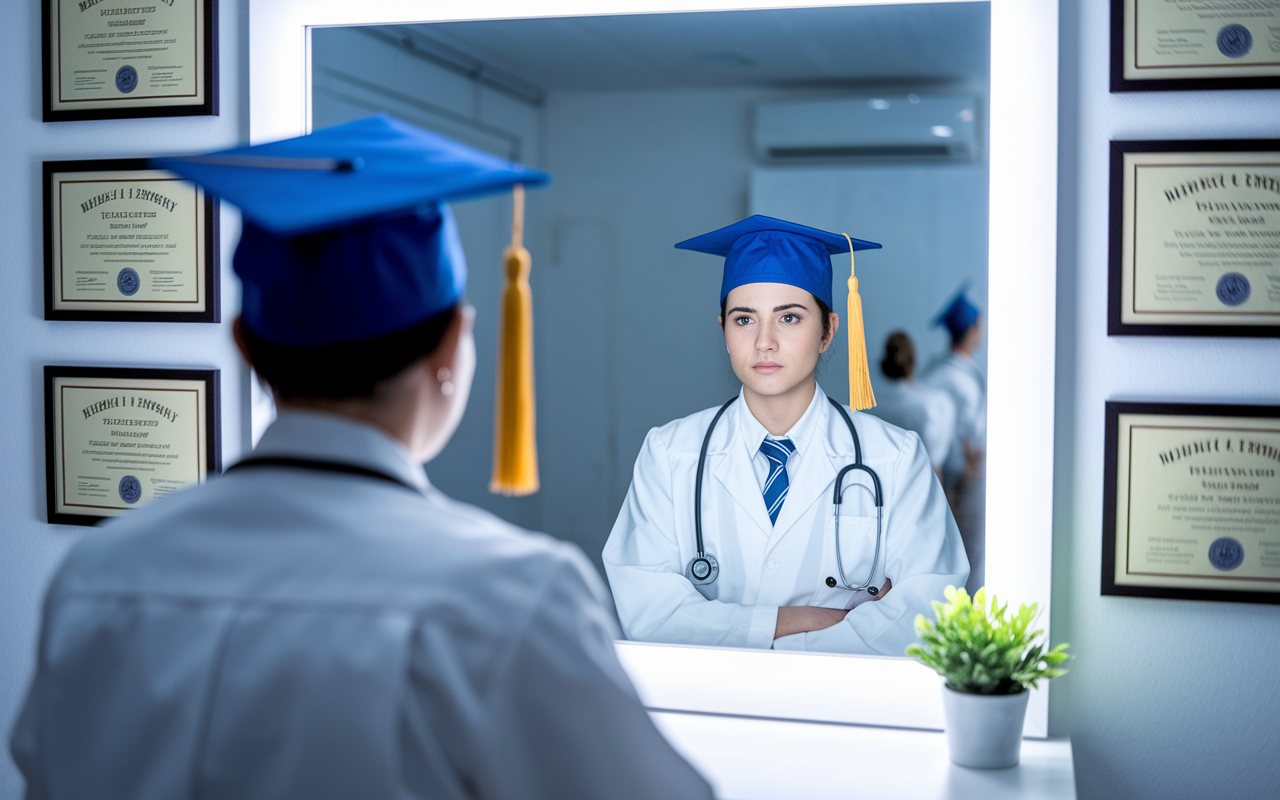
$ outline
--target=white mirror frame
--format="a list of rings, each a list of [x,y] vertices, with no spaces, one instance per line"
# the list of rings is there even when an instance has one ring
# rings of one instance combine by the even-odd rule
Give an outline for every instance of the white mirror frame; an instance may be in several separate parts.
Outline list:
[[[1015,603],[1038,602],[1047,630],[1050,602],[1054,399],[1058,46],[1058,0],[991,0],[989,274],[987,580],[989,589]],[[779,653],[618,642],[618,652],[650,708],[924,728],[943,726],[938,678],[911,660]],[[300,135],[308,130],[310,117],[310,27],[800,7],[905,4],[902,0],[823,2],[787,0],[473,0],[250,0],[250,139],[255,143]],[[1030,698],[1025,734],[1047,736],[1049,692],[1044,687]]]

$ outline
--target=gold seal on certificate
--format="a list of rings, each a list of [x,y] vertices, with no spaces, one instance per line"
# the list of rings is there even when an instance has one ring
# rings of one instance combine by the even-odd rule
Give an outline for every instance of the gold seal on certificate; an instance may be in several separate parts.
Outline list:
[[[1113,335],[1240,336],[1280,336],[1280,140],[1231,140],[1206,142],[1111,142],[1111,227],[1109,333]]]
[[[1245,3],[1238,0],[1197,0],[1193,2],[1172,2],[1168,0],[1112,0],[1112,91],[1269,88],[1280,86],[1280,5],[1272,0]]]
[[[1280,603],[1280,407],[1195,405],[1108,402],[1107,407],[1107,454],[1105,494],[1103,594]]]
[[[212,370],[133,369],[45,367],[47,486],[49,523],[92,525],[103,518],[117,516],[195,483],[200,483],[220,470],[220,448],[218,410],[218,371]]]
[[[217,114],[216,69],[216,0],[44,0],[44,121]]]
[[[45,162],[45,319],[140,321],[219,322],[217,202],[194,185],[162,170],[146,169],[146,159],[96,161]]]

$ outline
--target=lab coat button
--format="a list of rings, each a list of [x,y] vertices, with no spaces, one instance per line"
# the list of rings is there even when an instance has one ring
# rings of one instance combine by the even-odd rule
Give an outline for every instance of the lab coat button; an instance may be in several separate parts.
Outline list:
[[[827,586],[831,588],[835,588],[837,584],[836,578],[832,577],[827,577],[825,582]]]
[[[771,560],[767,563],[767,567],[770,571],[776,569],[778,565],[777,561]]]

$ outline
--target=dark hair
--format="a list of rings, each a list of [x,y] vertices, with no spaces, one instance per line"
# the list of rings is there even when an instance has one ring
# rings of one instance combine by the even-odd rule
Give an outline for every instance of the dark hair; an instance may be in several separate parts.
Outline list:
[[[811,293],[811,294],[818,307],[822,325],[823,337],[824,339],[828,337],[830,333],[830,316],[831,310],[824,301]],[[727,303],[727,293],[720,303],[720,316],[723,329],[727,323],[726,315]]]
[[[908,334],[903,331],[894,331],[888,338],[885,345],[885,355],[881,362],[881,369],[885,376],[892,379],[909,378],[914,373],[916,361],[914,346],[912,341]]]
[[[356,342],[300,348],[288,347],[268,342],[242,325],[241,329],[252,366],[280,398],[307,398],[346,399],[372,396],[378,384],[396,375],[437,348],[457,311],[456,305],[412,327],[381,336]]]

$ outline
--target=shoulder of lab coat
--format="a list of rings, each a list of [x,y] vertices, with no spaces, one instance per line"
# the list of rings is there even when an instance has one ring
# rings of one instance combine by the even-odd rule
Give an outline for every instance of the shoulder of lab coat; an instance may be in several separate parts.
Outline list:
[[[779,638],[774,644],[775,649],[890,655],[902,655],[907,645],[915,641],[914,617],[934,599],[941,599],[946,585],[963,586],[970,570],[960,534],[921,440],[915,432],[902,430],[867,413],[858,413],[852,417],[861,440],[864,460],[872,463],[874,453],[891,453],[889,473],[880,472],[885,494],[885,574],[894,582],[890,591],[877,601],[864,603],[852,610],[841,623],[826,629]]]
[[[615,630],[607,609],[608,595],[584,556],[572,545],[527,532],[431,489],[424,496],[381,481],[300,470],[275,470],[225,475],[131,513],[82,538],[59,569],[46,597],[37,673],[12,741],[12,751],[36,798],[51,773],[68,768],[41,744],[41,729],[57,721],[45,700],[84,665],[67,665],[59,676],[49,640],[67,632],[58,609],[74,602],[78,626],[101,627],[92,617],[123,597],[134,603],[249,601],[257,608],[306,608],[323,620],[339,620],[349,608],[370,609],[403,625],[383,625],[347,649],[340,622],[317,637],[292,640],[300,662],[323,663],[328,652],[356,649],[377,639],[386,652],[404,652],[407,664],[369,664],[373,677],[360,676],[374,703],[401,707],[402,725],[364,731],[362,748],[403,767],[396,778],[434,792],[458,778],[487,797],[648,796],[708,797],[707,784],[660,738],[610,649]],[[299,758],[298,775],[324,766],[315,758],[338,731],[301,730],[290,727],[291,747],[281,758]],[[168,657],[192,657],[181,637],[168,654],[162,640],[149,641],[161,672]],[[367,717],[345,720],[354,736],[372,722]],[[255,667],[242,664],[233,668],[252,685]],[[241,726],[251,730],[255,712],[250,706]],[[276,715],[295,711],[282,696]],[[226,697],[220,707],[246,708]]]
[[[693,484],[702,441],[719,405],[650,430],[636,459],[632,483],[609,536],[602,555],[624,633],[630,640],[740,647],[769,648],[776,630],[778,606],[750,606],[705,599],[685,576],[685,560],[675,526],[676,513],[674,475]],[[722,454],[734,440],[738,426],[732,415],[744,406],[740,400],[720,419],[709,445],[708,453]],[[704,475],[704,490],[714,478]]]
[[[985,435],[986,410],[985,390],[976,364],[962,362],[959,354],[947,353],[933,361],[922,378],[922,383],[946,392],[956,405],[956,435],[961,439],[973,442],[981,440]]]
[[[918,382],[908,382],[901,379],[889,379],[878,388],[876,394],[879,405],[866,412],[880,419],[905,430],[914,430],[919,434],[934,466],[939,469],[945,464],[955,435],[957,413],[955,403],[946,391]]]

